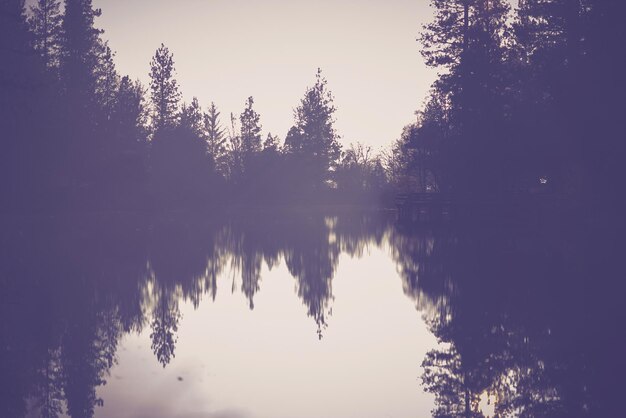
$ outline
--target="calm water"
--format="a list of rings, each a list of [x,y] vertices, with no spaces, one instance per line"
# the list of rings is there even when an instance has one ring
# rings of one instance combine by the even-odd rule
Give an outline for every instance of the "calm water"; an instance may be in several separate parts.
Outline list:
[[[103,215],[4,219],[1,246],[0,417],[177,417],[181,418],[346,417],[540,417],[610,416],[608,401],[622,391],[615,370],[625,364],[621,293],[618,237],[598,227],[585,230],[565,224],[515,226],[505,223],[464,226],[457,224],[409,224],[383,213],[287,213],[276,215],[258,214],[243,216],[212,216],[210,220],[181,215],[144,218],[127,215]]]

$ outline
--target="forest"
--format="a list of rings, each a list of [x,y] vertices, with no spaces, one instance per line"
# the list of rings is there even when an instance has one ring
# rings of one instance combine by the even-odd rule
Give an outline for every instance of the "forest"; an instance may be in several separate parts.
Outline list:
[[[433,19],[416,33],[424,61],[440,73],[414,122],[402,129],[398,139],[378,155],[362,143],[344,147],[334,126],[336,110],[329,84],[320,69],[295,107],[293,125],[282,138],[271,133],[263,137],[261,117],[254,108],[254,97],[247,98],[240,114],[221,115],[217,104],[183,103],[176,78],[175,53],[160,43],[146,69],[151,78],[148,87],[116,71],[114,54],[96,20],[102,13],[88,0],[39,0],[27,9],[23,0],[3,0],[0,6],[0,148],[0,189],[2,210],[14,211],[126,209],[137,210],[200,208],[229,205],[346,203],[388,206],[397,193],[443,193],[464,199],[545,192],[575,201],[604,201],[608,209],[621,200],[616,191],[625,176],[622,126],[625,64],[623,49],[625,27],[620,20],[621,2],[608,0],[523,0],[513,7],[506,0],[432,0]]]

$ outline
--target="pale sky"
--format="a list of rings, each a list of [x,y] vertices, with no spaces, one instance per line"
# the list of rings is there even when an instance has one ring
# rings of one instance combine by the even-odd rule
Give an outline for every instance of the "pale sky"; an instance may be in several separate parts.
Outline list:
[[[321,67],[335,98],[337,127],[343,145],[358,141],[371,145],[377,150],[396,139],[404,126],[415,119],[414,113],[422,104],[436,73],[425,66],[416,40],[422,24],[430,20],[432,14],[427,0],[181,0],[94,0],[94,6],[102,9],[103,13],[96,23],[116,53],[116,62],[119,72],[141,80],[147,85],[150,59],[162,41],[174,54],[177,76],[185,101],[196,95],[204,109],[213,100],[222,112],[222,125],[227,126],[230,112],[240,113],[248,96],[254,96],[256,110],[260,113],[264,138],[269,131],[283,140],[293,121],[293,110],[298,104],[306,88],[314,83],[316,68]]]

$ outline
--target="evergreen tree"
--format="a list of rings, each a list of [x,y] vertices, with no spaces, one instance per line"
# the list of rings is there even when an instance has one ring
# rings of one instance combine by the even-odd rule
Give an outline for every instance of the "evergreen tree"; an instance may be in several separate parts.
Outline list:
[[[45,67],[49,69],[56,68],[59,64],[59,55],[61,47],[62,37],[62,22],[63,18],[60,9],[60,0],[38,0],[36,4],[30,7],[31,15],[28,22],[33,36],[33,43],[35,50],[39,53],[43,60]]]
[[[207,112],[203,116],[204,130],[206,135],[207,149],[209,154],[212,158],[216,169],[221,175],[226,175],[227,167],[226,155],[227,149],[227,138],[224,129],[221,127],[219,119],[220,113],[217,109],[216,105],[212,102]]]
[[[451,184],[458,192],[475,192],[488,193],[503,187],[506,179],[502,174],[511,157],[507,155],[510,133],[506,131],[507,123],[505,110],[508,106],[507,86],[504,82],[506,71],[505,43],[507,31],[508,2],[502,0],[433,0],[432,4],[435,9],[435,19],[425,27],[419,39],[423,46],[422,53],[428,65],[446,70],[435,84],[431,101],[443,104],[448,122],[443,131],[435,136],[448,138],[442,158],[450,171]]]
[[[261,151],[262,147],[260,116],[253,108],[254,101],[253,97],[249,97],[246,102],[246,106],[243,113],[240,116],[240,134],[242,146],[242,150],[247,156]]]
[[[181,108],[179,126],[182,129],[199,138],[203,135],[203,114],[197,98],[195,96],[189,106],[184,102]]]
[[[263,144],[263,151],[266,152],[274,153],[278,153],[279,149],[279,138],[276,136],[274,136],[270,133],[269,132]]]
[[[433,0],[432,5],[435,9],[435,17],[432,23],[425,25],[419,39],[423,46],[422,53],[428,66],[445,68],[451,73],[441,78],[445,80],[452,78],[451,84],[463,83],[467,81],[460,79],[472,76],[479,66],[485,66],[491,61],[499,59],[506,30],[506,21],[509,9],[508,3],[504,0]]]
[[[238,184],[241,180],[243,173],[243,160],[244,160],[242,143],[239,129],[237,127],[237,118],[231,111],[230,118],[230,127],[228,133],[228,176],[232,184]]]
[[[101,16],[101,10],[93,8],[91,0],[65,0],[65,11],[62,26],[63,38],[61,60],[61,76],[72,106],[75,111],[81,108],[88,108],[95,100],[98,78],[98,66],[104,45],[100,38],[103,31],[94,27],[95,18]]]
[[[115,127],[115,136],[125,143],[124,149],[131,149],[135,148],[137,144],[142,144],[146,142],[147,130],[146,126],[147,114],[144,97],[144,88],[139,81],[132,82],[129,76],[125,76],[120,80],[116,95],[115,105],[112,117],[112,121]]]
[[[178,83],[174,77],[175,73],[173,55],[165,45],[162,44],[157,50],[150,64],[151,68],[150,75],[151,80],[150,84],[152,103],[153,107],[152,122],[153,129],[155,133],[164,129],[170,129],[175,126],[177,118],[178,107],[181,95],[178,89]]]
[[[290,154],[298,156],[307,161],[309,179],[315,187],[319,187],[330,178],[331,172],[335,167],[340,156],[341,148],[338,142],[339,137],[334,128],[334,120],[333,115],[336,109],[333,103],[333,97],[327,86],[327,82],[319,68],[316,75],[316,82],[314,86],[307,89],[301,102],[294,112],[295,124],[290,130],[285,140],[285,149]]]
[[[120,81],[120,77],[115,67],[114,60],[114,54],[105,41],[101,46],[98,64],[95,70],[96,82],[96,99],[100,107],[102,123],[110,120],[115,104]]]

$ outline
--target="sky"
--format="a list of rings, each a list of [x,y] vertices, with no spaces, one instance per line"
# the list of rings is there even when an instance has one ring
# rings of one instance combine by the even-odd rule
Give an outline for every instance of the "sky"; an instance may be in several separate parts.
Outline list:
[[[293,111],[309,86],[314,85],[317,67],[321,68],[335,99],[337,130],[344,146],[359,141],[377,150],[391,144],[401,133],[403,126],[415,120],[415,111],[420,108],[436,75],[435,70],[425,67],[416,39],[423,24],[429,21],[432,15],[428,0],[315,0],[94,0],[94,6],[102,9],[102,16],[95,21],[116,54],[116,62],[119,72],[148,84],[149,62],[156,49],[163,42],[174,55],[177,78],[185,101],[189,102],[195,95],[204,109],[213,101],[222,113],[222,125],[228,125],[230,112],[240,113],[248,96],[254,96],[256,110],[260,113],[264,137],[269,132],[283,139],[293,122]]]

